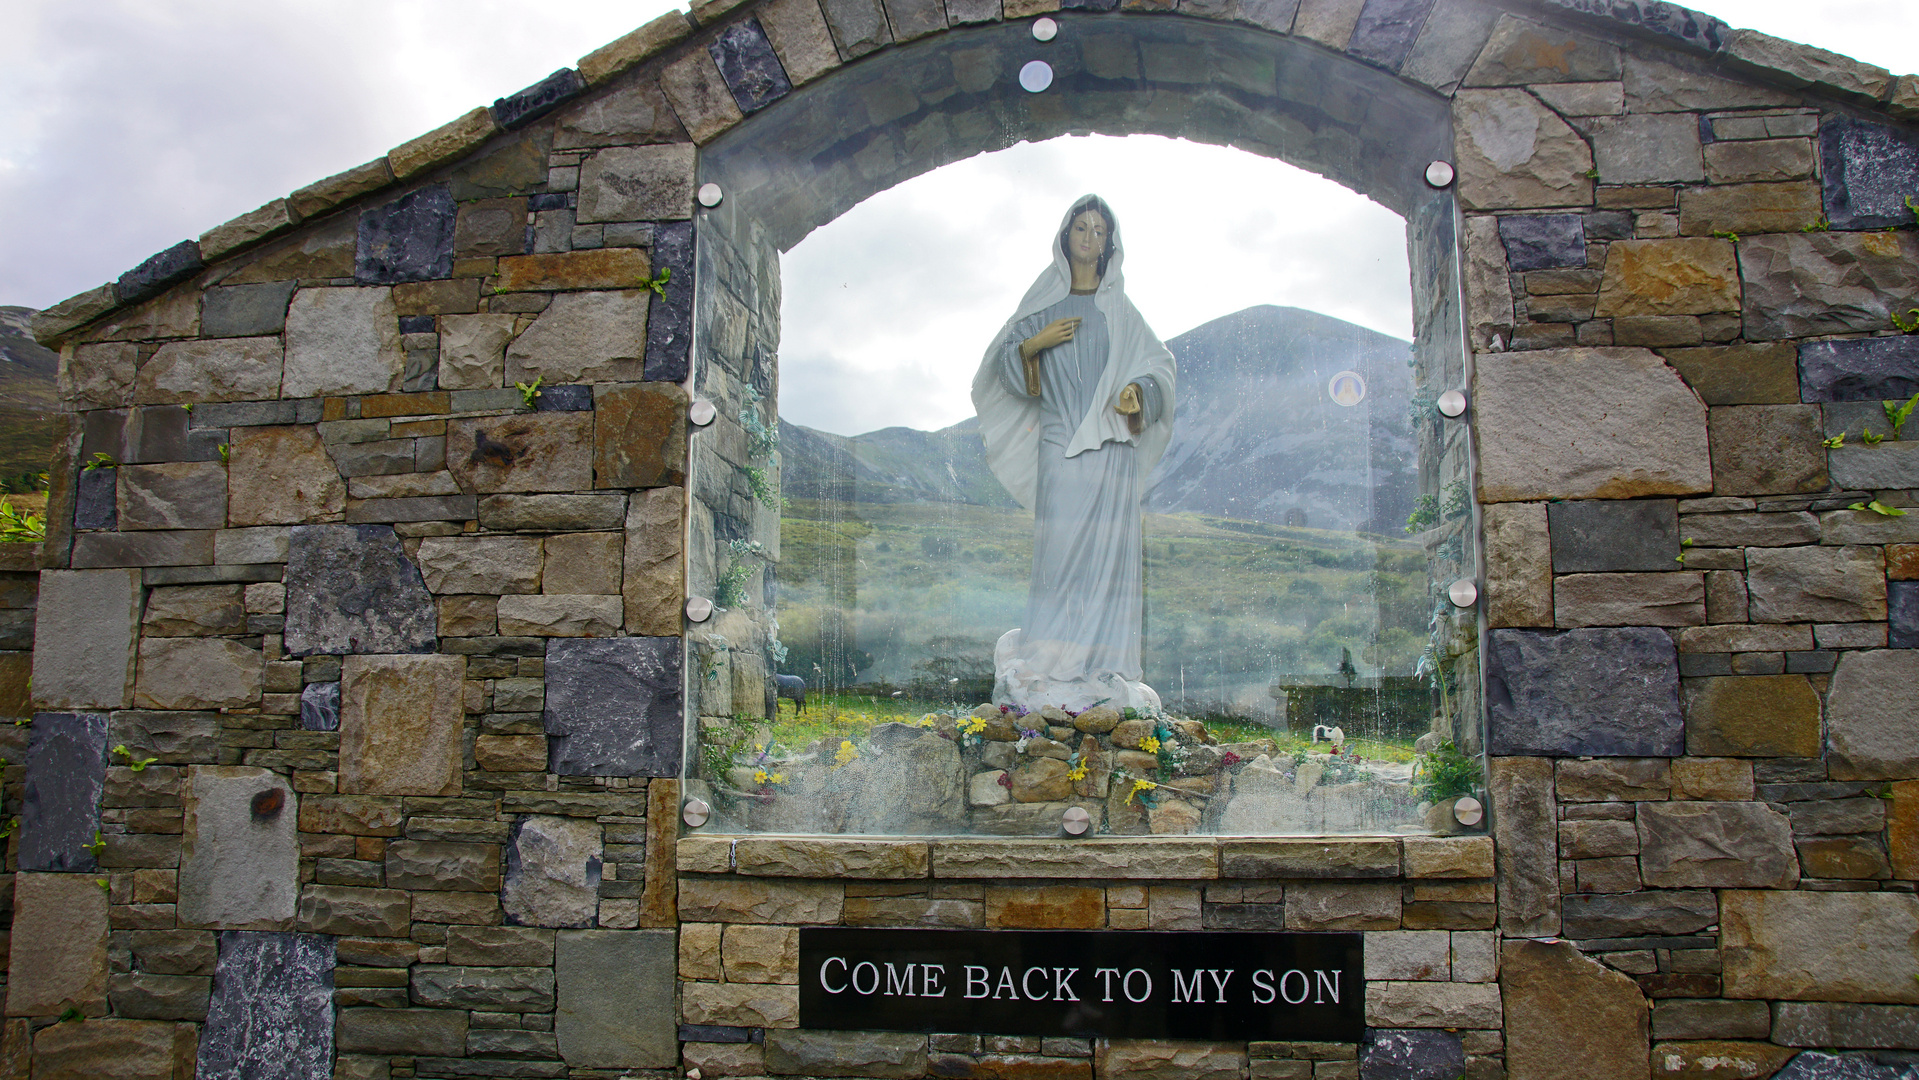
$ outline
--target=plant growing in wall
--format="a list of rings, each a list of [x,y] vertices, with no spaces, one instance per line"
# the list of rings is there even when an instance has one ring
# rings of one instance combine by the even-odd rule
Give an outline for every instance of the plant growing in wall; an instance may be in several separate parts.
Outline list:
[[[728,542],[729,566],[719,577],[715,587],[714,603],[723,608],[735,608],[744,607],[747,601],[745,586],[755,568],[749,560],[764,557],[764,547],[757,541],[735,539]]]
[[[768,465],[777,465],[778,433],[776,429],[767,425],[760,414],[759,405],[764,396],[750,383],[744,386],[744,402],[741,409],[740,422],[748,438],[748,463],[738,466],[754,499],[769,509],[779,509],[780,501],[767,472]]]
[[[1460,752],[1450,740],[1444,740],[1421,761],[1416,763],[1413,785],[1416,793],[1423,801],[1435,803],[1471,793],[1478,785],[1481,775],[1478,761]]]

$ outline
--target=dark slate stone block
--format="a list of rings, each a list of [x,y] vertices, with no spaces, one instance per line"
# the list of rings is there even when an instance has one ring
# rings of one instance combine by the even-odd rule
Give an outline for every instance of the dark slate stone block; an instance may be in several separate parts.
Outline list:
[[[678,1030],[678,1037],[680,1042],[714,1043],[746,1043],[757,1041],[752,1038],[754,1029],[739,1027],[711,1025],[680,1024]]]
[[[546,693],[543,720],[549,738],[550,770],[565,775],[678,776],[682,754],[682,648],[680,638],[656,637],[549,639],[545,652]]]
[[[190,430],[187,435],[183,461],[212,461],[221,459],[220,448],[229,443],[229,433],[228,429],[201,428]]]
[[[334,997],[335,943],[331,935],[241,931],[221,931],[219,949],[206,1023],[199,1041],[197,1071],[198,1080],[331,1080],[335,1022]]]
[[[1487,687],[1491,752],[1496,755],[1577,756],[1677,756],[1683,752],[1683,721],[1680,707],[1677,653],[1670,635],[1649,626],[1560,631],[1493,630],[1488,638]]]
[[[1905,400],[1919,390],[1919,335],[1803,343],[1798,350],[1801,401],[1807,402]]]
[[[728,26],[708,45],[708,49],[741,112],[750,114],[791,92],[791,84],[756,18]]]
[[[116,283],[118,299],[123,304],[129,304],[156,294],[168,286],[204,268],[198,243],[193,240],[186,240],[150,257],[135,268],[122,275]]]
[[[1887,583],[1888,599],[1889,627],[1888,643],[1891,648],[1919,648],[1919,581],[1891,581]]]
[[[1836,666],[1837,652],[1825,650],[1800,651],[1785,653],[1785,672],[1791,674],[1811,674],[1832,672]]]
[[[32,609],[17,609],[0,609],[0,650],[27,652],[33,648],[35,613]]]
[[[529,196],[529,209],[536,212],[541,211],[563,210],[569,207],[568,193],[537,193]]]
[[[540,396],[536,400],[536,411],[547,412],[578,412],[591,411],[594,406],[592,385],[583,384],[570,384],[542,388]]]
[[[1711,16],[1662,0],[1541,0],[1547,5],[1614,24],[1614,28],[1621,24],[1672,40],[1709,53],[1716,53],[1725,49],[1733,26]]]
[[[207,427],[220,428],[278,425],[315,422],[320,418],[322,403],[320,399],[295,399],[260,402],[210,403],[197,404],[191,418],[191,425],[195,428]]]
[[[1594,211],[1582,215],[1584,234],[1587,240],[1629,240],[1635,237],[1635,225],[1632,214],[1622,211]]]
[[[413,316],[400,316],[399,321],[399,329],[401,333],[435,333],[437,329],[434,315],[415,315]]]
[[[647,328],[648,338],[644,364],[644,378],[653,381],[682,382],[686,378],[691,337],[694,275],[694,226],[690,221],[659,225],[650,258],[656,274],[662,269],[672,270],[664,297],[655,298],[650,307]]]
[[[1584,267],[1586,263],[1586,241],[1582,216],[1573,214],[1508,216],[1499,218],[1499,230],[1512,271]]]
[[[131,410],[117,409],[113,410],[91,410],[84,413],[82,440],[80,458],[83,463],[94,461],[96,454],[104,454],[114,462],[125,461],[132,455],[132,448],[129,442],[128,422]]]
[[[1732,674],[1731,653],[1681,653],[1678,658],[1681,676],[1688,678],[1697,677],[1728,676]]]
[[[1407,58],[1434,4],[1434,0],[1367,0],[1346,48],[1348,54],[1396,72]]]
[[[223,583],[256,583],[281,581],[283,576],[283,564],[240,564],[148,567],[143,570],[143,582],[145,586]]]
[[[301,726],[303,730],[338,731],[341,696],[340,683],[335,681],[310,683],[304,686],[301,693],[300,710]]]
[[[293,527],[285,573],[287,630],[284,646],[290,656],[433,652],[436,644],[437,610],[416,565],[407,556],[392,526],[325,524]]]
[[[1820,1050],[1807,1050],[1801,1052],[1773,1076],[1773,1080],[1910,1080],[1919,1075],[1919,1069],[1904,1063],[1880,1063],[1874,1054],[1866,1053],[1839,1054]]]
[[[585,90],[585,80],[574,69],[562,68],[535,84],[514,94],[496,100],[491,107],[494,119],[504,130],[515,130],[545,115]]]
[[[205,337],[239,337],[277,334],[283,332],[288,303],[298,282],[286,281],[211,288],[205,294],[202,306],[201,331]]]
[[[1820,138],[1824,208],[1832,228],[1850,230],[1878,229],[1914,223],[1914,216],[1904,200],[1919,193],[1919,136],[1893,127],[1840,116],[1829,116],[1821,123]]]
[[[81,530],[117,529],[116,470],[109,468],[97,468],[83,471],[79,475],[76,493],[74,527]]]
[[[1644,935],[1680,935],[1697,933],[1718,921],[1717,896],[1711,891],[1674,889],[1628,894],[1565,896],[1562,901],[1563,920],[1562,935],[1576,941]]]
[[[18,866],[21,871],[93,872],[99,864],[88,847],[100,827],[99,809],[108,761],[107,743],[109,719],[105,713],[38,713],[34,718],[29,735],[17,850]]]
[[[1645,571],[1669,571],[1679,568],[1677,559],[1681,551],[1676,500],[1582,500],[1547,504],[1554,573]]]
[[[187,460],[190,411],[178,405],[140,407],[134,410],[130,428],[134,435],[133,453],[127,460],[131,463],[173,462]]]
[[[391,203],[364,211],[359,218],[354,279],[363,284],[384,284],[422,281],[450,276],[457,209],[448,187],[442,183],[417,190]]]
[[[1362,1080],[1454,1080],[1465,1072],[1465,1055],[1461,1039],[1455,1034],[1439,1029],[1369,1029],[1365,1033],[1359,1048],[1359,1067]]]

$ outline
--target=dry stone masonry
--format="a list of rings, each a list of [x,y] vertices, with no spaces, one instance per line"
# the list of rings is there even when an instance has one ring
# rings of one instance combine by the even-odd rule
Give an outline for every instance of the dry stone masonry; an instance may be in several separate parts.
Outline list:
[[[713,0],[651,22],[536,85],[192,239],[37,317],[35,335],[60,351],[64,416],[45,545],[0,553],[0,679],[10,925],[0,1072],[15,1078],[796,1076],[1216,1080],[1914,1076],[1919,1054],[1919,524],[1919,454],[1884,405],[1919,394],[1919,215],[1919,81],[1647,0],[1075,0]],[[742,621],[722,677],[688,701],[683,597],[713,589],[717,546],[769,524],[743,484],[745,392],[777,389],[778,251],[871,193],[949,160],[1069,129],[1184,135],[1282,158],[1410,208],[1430,158],[1454,163],[1459,215],[1412,214],[1417,266],[1458,268],[1460,297],[1427,282],[1422,327],[1465,324],[1483,535],[1489,836],[1010,839],[680,835],[686,713],[756,711],[769,696],[753,623]],[[799,927],[1346,930],[1365,934],[1364,1041],[1202,1043],[800,1029]],[[694,195],[702,167],[761,139],[812,164],[762,181],[787,216],[700,248]],[[1041,13],[1060,19],[1058,89],[1024,95],[1005,62]],[[729,305],[725,335],[695,343],[695,282]],[[690,389],[722,405],[713,429],[689,430]],[[1066,798],[1057,769],[1029,763],[1022,782]]]

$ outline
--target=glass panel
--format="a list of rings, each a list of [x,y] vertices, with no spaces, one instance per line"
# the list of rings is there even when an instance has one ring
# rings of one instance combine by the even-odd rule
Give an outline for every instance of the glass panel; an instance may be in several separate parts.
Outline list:
[[[695,438],[689,577],[722,610],[690,635],[688,789],[715,807],[706,831],[1055,836],[1076,817],[1093,834],[1321,835],[1459,831],[1458,797],[1483,797],[1477,612],[1447,598],[1452,582],[1478,578],[1469,428],[1437,412],[1438,395],[1467,386],[1452,198],[1402,178],[1430,156],[1387,167],[1325,161],[1326,147],[1257,154],[1149,135],[1038,141],[931,171],[897,155],[866,171],[872,195],[848,210],[791,177],[845,163],[803,148],[849,135],[819,126],[831,99],[781,104],[707,151],[700,170],[728,199],[698,223],[697,393],[718,405],[719,419]],[[946,118],[929,163],[968,156],[962,121],[986,106]],[[1426,145],[1443,145],[1443,113],[1410,108]],[[1368,198],[1274,159],[1284,155],[1368,189]],[[1284,101],[1285,56],[1262,71]],[[1003,27],[981,33],[1018,59]],[[1047,93],[1075,92],[1070,70]]]

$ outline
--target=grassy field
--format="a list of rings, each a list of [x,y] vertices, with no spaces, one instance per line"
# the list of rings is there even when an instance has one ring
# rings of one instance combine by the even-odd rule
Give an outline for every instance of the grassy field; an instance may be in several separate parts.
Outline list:
[[[1347,663],[1357,675],[1410,674],[1425,644],[1428,607],[1424,563],[1418,548],[1408,541],[1193,515],[1147,515],[1144,526],[1146,611],[1143,645],[1145,676],[1176,713],[1220,721],[1274,716],[1273,685],[1329,680]],[[793,499],[782,521],[778,600],[781,639],[791,652],[781,669],[830,694],[864,689],[878,702],[897,688],[923,703],[973,704],[990,695],[993,642],[1023,619],[1031,552],[1031,516],[1027,512],[957,504],[855,504]]]

